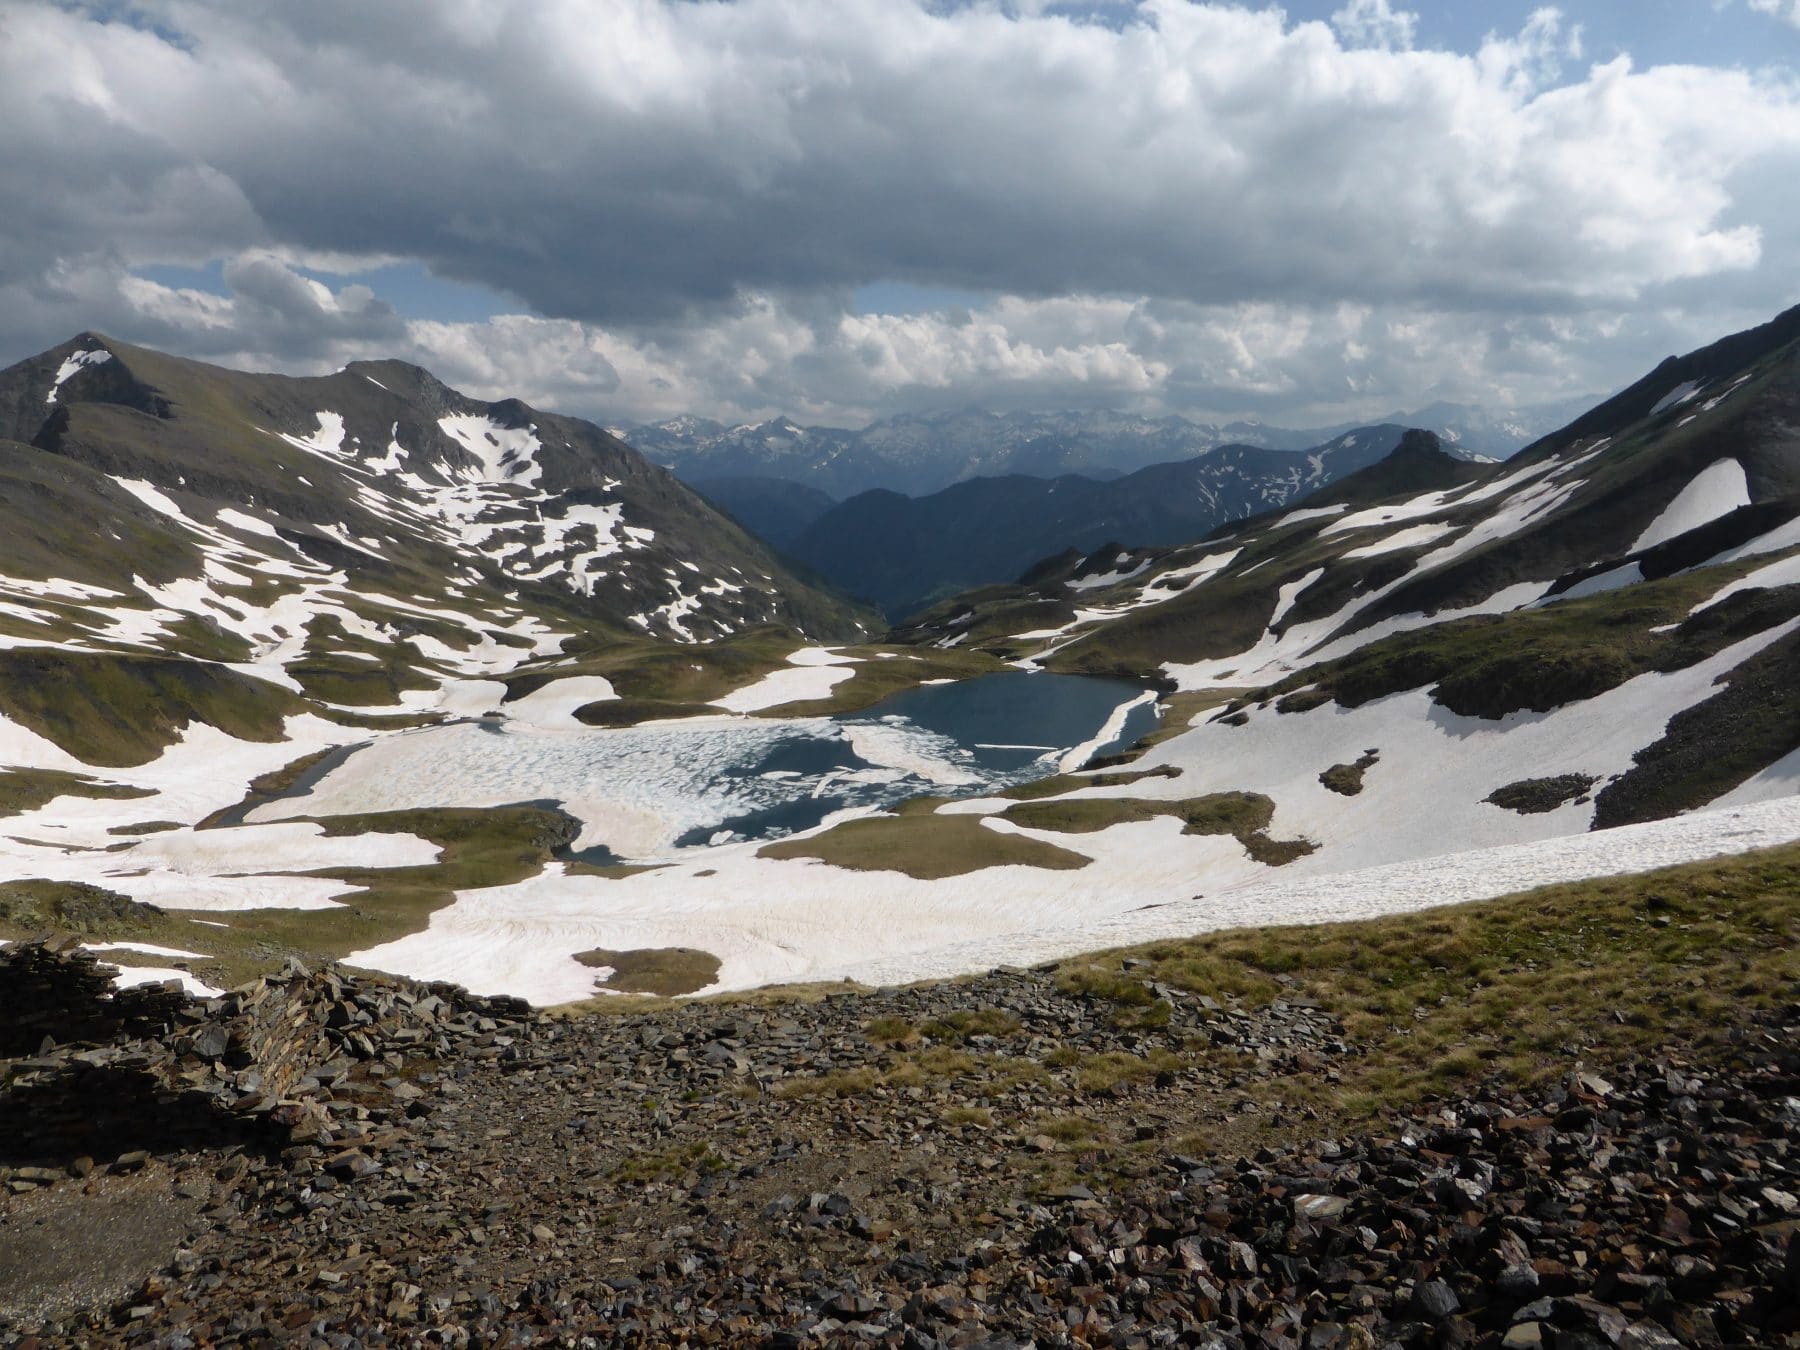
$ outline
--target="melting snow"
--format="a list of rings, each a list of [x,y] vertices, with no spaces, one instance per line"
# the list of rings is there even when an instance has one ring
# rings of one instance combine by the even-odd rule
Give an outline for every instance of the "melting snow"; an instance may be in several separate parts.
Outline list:
[[[54,405],[57,401],[59,388],[84,367],[101,365],[111,359],[111,353],[101,349],[74,352],[63,361],[55,374],[52,385],[46,396],[46,404]]]
[[[278,433],[280,439],[297,448],[333,461],[342,462],[349,454],[344,450],[345,428],[344,419],[339,413],[322,411],[316,414],[318,429],[309,436],[297,436],[286,433]]]
[[[1115,570],[1076,578],[1067,582],[1068,588],[1075,591],[1082,591],[1101,588],[1117,584],[1142,574],[1151,563],[1147,558],[1127,570]]]
[[[1655,416],[1667,410],[1687,402],[1697,393],[1701,386],[1699,381],[1687,381],[1678,385],[1667,393],[1653,405],[1648,416]]]
[[[1069,773],[1079,769],[1102,747],[1118,739],[1123,732],[1131,712],[1140,707],[1157,702],[1155,691],[1149,691],[1118,705],[1093,737],[1063,754],[1057,764],[1058,772]]]
[[[1695,614],[1719,604],[1734,595],[1749,590],[1800,584],[1800,554],[1767,564],[1726,585],[1708,599],[1694,607],[1689,614]]]
[[[1800,545],[1800,514],[1782,525],[1774,528],[1733,549],[1727,551],[1708,561],[1714,563],[1725,563],[1762,554],[1780,551]]]
[[[113,984],[118,988],[161,983],[172,980],[179,982],[189,995],[199,998],[218,997],[223,991],[208,984],[186,971],[170,968],[130,966],[106,966],[112,973]]]
[[[756,712],[786,704],[827,698],[834,687],[853,677],[856,660],[829,648],[801,648],[787,658],[791,668],[773,671],[755,682],[712,701],[716,706],[738,713]]]
[[[833,740],[845,741],[874,770],[843,770],[844,775],[875,773],[855,781],[890,782],[909,772],[931,782],[968,784],[982,781],[958,761],[958,749],[948,739],[909,724],[862,722],[840,724],[821,718],[779,720],[745,719],[721,715],[669,721],[634,727],[561,733],[553,729],[452,725],[390,736],[345,761],[301,796],[267,804],[250,813],[253,823],[303,816],[351,814],[412,806],[481,807],[552,798],[584,825],[577,846],[603,845],[632,858],[659,857],[692,831],[717,828],[726,820],[792,802],[793,793],[741,773],[783,747]]]
[[[1272,629],[1283,619],[1297,601],[1299,595],[1321,577],[1324,572],[1324,568],[1317,568],[1299,578],[1280,587],[1276,604],[1266,627]]]
[[[1456,526],[1445,523],[1433,523],[1412,526],[1373,542],[1344,552],[1341,556],[1346,559],[1364,558],[1420,546],[1429,543],[1455,532]]]
[[[476,459],[478,468],[457,471],[464,481],[498,483],[529,487],[537,484],[542,469],[535,456],[541,447],[535,433],[537,427],[509,428],[484,415],[459,414],[438,419],[440,428]]]
[[[1313,508],[1305,508],[1287,513],[1278,519],[1271,528],[1277,530],[1303,521],[1327,518],[1341,514],[1348,510],[1348,503],[1340,503],[1335,505]]]
[[[1559,594],[1546,596],[1545,603],[1579,598],[1607,592],[1643,581],[1644,577],[1640,565],[1636,563],[1630,563],[1603,572],[1584,579]]]
[[[1629,549],[1630,553],[1643,551],[1715,520],[1751,502],[1745,471],[1737,459],[1727,458],[1715,462],[1697,474],[1646,528]]]
[[[576,710],[593,703],[613,700],[619,697],[608,679],[596,676],[581,676],[555,680],[521,698],[506,703],[499,709],[508,721],[534,726],[573,730],[585,726],[574,717]]]

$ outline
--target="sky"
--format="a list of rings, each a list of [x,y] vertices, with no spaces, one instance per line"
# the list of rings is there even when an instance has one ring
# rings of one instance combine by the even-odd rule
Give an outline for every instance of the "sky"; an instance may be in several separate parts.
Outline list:
[[[0,365],[91,331],[237,367],[314,374],[366,356],[411,359],[478,397],[510,396],[618,426],[691,412],[734,422],[774,415],[854,427],[883,414],[950,407],[1118,409],[1318,426],[1447,400],[1519,408],[1612,391],[1657,362],[1800,304],[1800,0],[1571,0],[1557,7],[1492,0],[1296,0],[1284,6],[1164,0],[306,0],[0,0]]]

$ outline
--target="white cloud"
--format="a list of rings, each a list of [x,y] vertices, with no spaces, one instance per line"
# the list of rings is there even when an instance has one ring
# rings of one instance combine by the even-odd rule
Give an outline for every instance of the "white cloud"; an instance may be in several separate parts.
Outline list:
[[[1751,9],[1783,19],[1796,27],[1800,27],[1800,0],[1749,0]]]
[[[251,291],[227,298],[130,279],[123,289],[125,327],[181,336],[187,350],[235,367],[328,370],[357,358],[395,356],[422,364],[456,387],[490,399],[508,396],[615,425],[695,411],[735,421],[786,413],[806,421],[854,425],[887,413],[977,403],[998,409],[1088,406],[1318,424],[1387,414],[1438,399],[1527,405],[1596,392],[1633,377],[1662,356],[1767,317],[1759,310],[1644,318],[1598,312],[1569,317],[1480,318],[1417,306],[1230,304],[1075,295],[1043,299],[1003,296],[977,307],[907,315],[853,315],[837,307],[757,294],[727,309],[634,329],[517,314],[480,322],[404,322],[355,286],[324,292],[259,255],[227,265],[227,277],[250,280]]]
[[[1405,50],[1413,46],[1419,16],[1412,12],[1392,10],[1389,0],[1350,0],[1330,17],[1332,23],[1348,45]]]
[[[1351,399],[1414,403],[1430,389],[1593,383],[1597,365],[1544,369],[1538,345],[1605,330],[1709,335],[1753,305],[1774,309],[1800,260],[1792,226],[1800,160],[1800,86],[1791,75],[1687,66],[1637,70],[1625,57],[1574,74],[1580,34],[1549,8],[1470,53],[1416,50],[1414,16],[1387,0],[1347,0],[1328,23],[1294,23],[1272,8],[1149,0],[1092,23],[1063,5],[839,0],[828,23],[804,0],[696,4],[641,0],[309,0],[141,0],[137,7],[181,42],[88,13],[17,1],[0,9],[0,195],[0,346],[20,356],[87,326],[243,364],[315,364],[382,349],[446,363],[446,376],[602,411],[771,409],[842,416],[934,399],[1314,408]],[[405,259],[517,299],[537,315],[478,325],[411,323],[366,289],[321,287],[293,270],[303,263],[346,271],[374,258]],[[968,315],[856,316],[845,297],[875,278],[995,296]],[[226,299],[132,279],[134,266],[229,259]]]

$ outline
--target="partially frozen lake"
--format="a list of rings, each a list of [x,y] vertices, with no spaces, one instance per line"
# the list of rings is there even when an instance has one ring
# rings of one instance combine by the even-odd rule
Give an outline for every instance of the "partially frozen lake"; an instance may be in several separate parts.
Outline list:
[[[1009,671],[957,683],[914,688],[860,713],[830,718],[774,719],[707,717],[613,729],[551,730],[527,726],[463,723],[389,736],[354,752],[297,794],[254,810],[251,821],[435,807],[474,807],[553,801],[584,824],[576,848],[631,859],[655,858],[713,844],[777,837],[816,826],[838,812],[878,809],[922,793],[973,795],[1077,766],[1093,755],[1129,744],[1156,726],[1155,696],[1122,681]]]

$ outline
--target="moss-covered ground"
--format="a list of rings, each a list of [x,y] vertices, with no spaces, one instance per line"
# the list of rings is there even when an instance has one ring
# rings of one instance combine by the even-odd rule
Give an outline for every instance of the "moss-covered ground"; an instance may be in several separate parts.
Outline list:
[[[590,967],[610,969],[611,973],[597,981],[604,990],[626,994],[644,994],[669,997],[691,994],[715,982],[721,966],[719,959],[711,953],[695,949],[679,947],[617,951],[597,949],[575,954],[575,960]]]
[[[68,796],[95,799],[132,799],[156,795],[152,790],[103,781],[88,775],[60,771],[24,768],[0,768],[0,817],[33,811],[60,797]]]
[[[845,869],[873,871],[897,871],[923,881],[963,875],[996,866],[1015,865],[1067,871],[1087,866],[1092,860],[1081,854],[1032,839],[988,829],[974,816],[917,811],[906,814],[870,817],[846,822],[814,836],[779,841],[758,850],[758,857],[777,859],[814,858]]]
[[[1234,836],[1253,859],[1266,865],[1277,867],[1313,852],[1316,846],[1305,840],[1276,840],[1266,833],[1274,813],[1274,801],[1259,793],[1227,792],[1187,799],[1167,800],[1117,797],[1099,798],[1049,799],[1019,803],[1004,810],[1003,818],[1030,829],[1060,833],[1086,833],[1166,816],[1182,820],[1184,834]]]
[[[0,713],[35,732],[86,764],[110,767],[140,766],[157,758],[194,721],[204,722],[242,740],[270,742],[282,739],[285,717],[305,709],[300,699],[277,686],[214,664],[178,658],[73,652],[39,648],[0,650]]]

